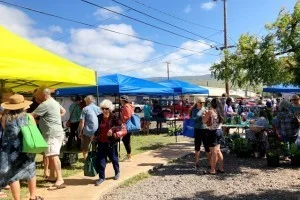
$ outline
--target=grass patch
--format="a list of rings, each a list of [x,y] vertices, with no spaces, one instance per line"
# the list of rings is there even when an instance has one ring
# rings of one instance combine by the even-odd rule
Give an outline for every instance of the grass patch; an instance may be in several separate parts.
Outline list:
[[[136,184],[136,183],[151,177],[151,174],[149,173],[141,173],[123,182],[120,186],[120,188],[124,188],[129,187],[135,184]]]
[[[139,134],[135,134],[131,136],[132,155],[136,155],[142,153],[146,151],[153,150],[175,142],[175,137],[167,134],[151,134],[147,135]],[[65,178],[79,173],[83,171],[83,158],[82,153],[78,153],[79,161],[74,164],[70,167],[62,169],[63,177]],[[39,154],[36,156],[37,168],[36,172],[37,176],[37,188],[43,187],[47,187],[52,184],[44,181],[43,174],[42,159],[44,158]],[[146,175],[146,173],[132,178],[133,180],[129,179],[127,183],[123,183],[126,184],[131,185],[138,181],[146,178],[150,176],[150,174]],[[29,193],[26,181],[21,183],[21,197],[24,197]],[[122,159],[126,155],[126,151],[124,146],[121,142],[121,146],[120,155]],[[10,192],[6,192],[9,194],[9,198],[5,198],[2,200],[11,200],[12,198]]]
[[[147,135],[139,134],[135,134],[131,136],[132,155],[134,155],[142,153],[146,151],[153,150],[160,148],[168,144],[173,143],[175,142],[175,138],[174,136],[170,136],[167,134],[151,134]],[[124,146],[121,142],[121,148],[120,152],[121,158],[125,156],[126,155],[126,151]]]

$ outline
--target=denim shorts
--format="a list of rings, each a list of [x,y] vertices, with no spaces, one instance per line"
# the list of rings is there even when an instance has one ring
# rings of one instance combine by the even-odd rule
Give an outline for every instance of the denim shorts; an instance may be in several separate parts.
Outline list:
[[[222,139],[223,135],[223,133],[221,129],[217,129],[215,130],[208,130],[207,133],[207,138],[208,146],[210,147],[214,147],[220,144],[221,144]]]

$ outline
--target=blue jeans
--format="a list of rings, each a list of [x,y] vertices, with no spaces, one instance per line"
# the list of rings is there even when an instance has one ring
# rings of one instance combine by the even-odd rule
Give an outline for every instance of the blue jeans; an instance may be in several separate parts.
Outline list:
[[[99,172],[99,178],[101,179],[105,179],[105,170],[107,161],[107,157],[109,158],[113,165],[113,166],[115,173],[116,174],[120,172],[119,168],[118,153],[118,148],[117,150],[118,145],[116,144],[112,146],[109,145],[109,143],[105,143],[99,142],[98,145],[98,154]]]

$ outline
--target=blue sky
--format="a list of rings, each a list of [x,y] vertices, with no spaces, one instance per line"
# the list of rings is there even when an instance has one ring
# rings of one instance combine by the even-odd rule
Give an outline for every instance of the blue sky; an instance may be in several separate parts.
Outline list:
[[[19,35],[42,47],[82,65],[97,70],[99,75],[104,75],[114,73],[120,73],[140,77],[166,76],[166,62],[170,61],[170,76],[191,75],[197,75],[208,74],[211,64],[220,60],[220,52],[213,49],[204,52],[214,55],[201,54],[189,55],[211,48],[206,43],[215,46],[223,46],[223,2],[220,0],[216,2],[205,0],[117,0],[122,3],[193,33],[189,33],[142,15],[110,0],[87,0],[92,2],[148,23],[193,39],[191,40],[173,35],[101,9],[78,0],[67,1],[55,0],[26,0],[6,0],[9,2],[65,17],[108,29],[145,38],[191,50],[181,50],[108,32],[98,29],[42,15],[0,3],[0,24]],[[234,45],[242,33],[248,32],[261,35],[265,34],[264,24],[275,20],[281,8],[285,8],[291,11],[297,0],[227,0],[228,14],[228,27],[229,45]],[[134,1],[138,1],[174,16],[197,24],[197,26],[162,14],[139,4]],[[208,41],[200,38],[196,35],[207,37],[213,41]],[[209,27],[213,29],[203,28],[198,25]]]

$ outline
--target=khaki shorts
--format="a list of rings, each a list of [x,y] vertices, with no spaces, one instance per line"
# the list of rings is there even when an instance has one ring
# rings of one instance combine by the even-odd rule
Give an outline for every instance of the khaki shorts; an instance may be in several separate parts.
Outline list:
[[[81,150],[87,152],[89,151],[89,146],[91,142],[91,136],[89,136],[83,135],[81,139]]]
[[[46,143],[48,144],[48,148],[44,153],[46,157],[49,156],[56,156],[60,155],[60,150],[64,139],[64,135],[60,136],[56,136],[54,137],[50,136],[45,139]]]

